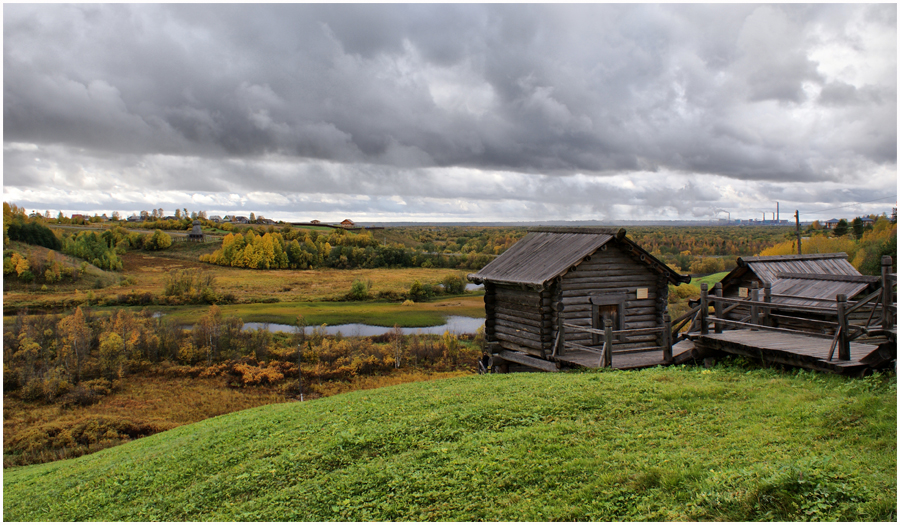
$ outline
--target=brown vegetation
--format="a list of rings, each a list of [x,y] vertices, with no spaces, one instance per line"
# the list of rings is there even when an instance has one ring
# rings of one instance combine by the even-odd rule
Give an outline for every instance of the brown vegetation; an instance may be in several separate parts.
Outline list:
[[[298,397],[300,393],[298,371],[302,374],[303,392],[308,399],[344,391],[429,378],[435,374],[472,373],[481,351],[481,341],[447,333],[442,336],[403,336],[397,330],[380,337],[345,338],[324,336],[316,330],[274,335],[263,329],[244,331],[240,319],[225,316],[213,305],[190,332],[159,318],[119,310],[107,317],[95,317],[89,309],[77,308],[70,316],[20,315],[4,332],[4,464],[10,466],[73,457],[187,423],[237,410]]]

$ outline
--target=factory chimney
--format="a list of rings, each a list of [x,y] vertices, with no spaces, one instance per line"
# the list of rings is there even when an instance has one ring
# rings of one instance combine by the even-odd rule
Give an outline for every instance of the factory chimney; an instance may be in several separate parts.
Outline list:
[[[779,202],[776,202],[776,222],[780,220],[780,217]]]

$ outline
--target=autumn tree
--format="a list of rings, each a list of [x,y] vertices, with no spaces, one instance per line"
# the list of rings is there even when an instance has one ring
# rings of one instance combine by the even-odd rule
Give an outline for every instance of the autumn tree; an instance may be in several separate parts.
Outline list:
[[[83,365],[89,354],[92,333],[88,326],[81,308],[77,307],[75,313],[60,321],[58,329],[62,342],[61,354],[65,367],[71,377],[74,373],[74,378],[76,382],[81,380]]]
[[[172,243],[172,237],[161,230],[157,229],[147,240],[145,240],[143,245],[144,249],[154,251],[159,250],[163,250],[170,247]]]
[[[202,316],[194,327],[195,341],[197,348],[202,349],[206,356],[207,364],[211,364],[215,360],[219,359],[219,345],[222,334],[223,326],[223,321],[221,312],[217,305],[211,305],[206,315]]]
[[[122,367],[125,361],[124,343],[121,337],[115,332],[106,332],[100,336],[99,343],[98,360],[101,372],[107,379],[111,380],[122,376]]]

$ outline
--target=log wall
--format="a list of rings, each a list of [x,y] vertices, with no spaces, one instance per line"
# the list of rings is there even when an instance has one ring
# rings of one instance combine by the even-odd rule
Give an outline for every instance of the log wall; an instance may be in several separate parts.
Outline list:
[[[563,301],[565,323],[592,328],[592,296],[624,296],[623,329],[653,328],[663,326],[663,315],[666,311],[668,290],[667,283],[664,277],[652,271],[643,263],[619,250],[614,243],[609,243],[575,268],[563,275],[556,289],[558,299]],[[629,344],[617,345],[617,349],[657,345],[662,344],[657,335],[649,335],[629,337]],[[571,330],[566,330],[566,341],[588,346],[593,344],[592,334]],[[637,299],[638,288],[646,288],[648,292],[647,299]],[[551,320],[554,336],[556,328],[556,316]]]
[[[551,298],[547,293],[519,287],[499,285],[486,283],[486,327],[485,331],[487,340],[500,341],[503,347],[521,351],[546,358],[552,342],[550,315],[551,309]]]
[[[643,262],[619,249],[614,241],[590,255],[541,291],[525,287],[485,282],[485,300],[486,312],[485,333],[487,341],[497,341],[501,347],[545,358],[552,354],[557,334],[557,304],[561,301],[564,306],[564,322],[592,329],[592,296],[623,296],[623,329],[655,328],[664,326],[664,315],[667,310],[668,283],[665,277],[653,271]],[[617,345],[617,349],[653,346],[660,346],[664,343],[663,335],[648,334],[629,338],[628,344]],[[588,346],[593,344],[592,334],[566,329],[566,341]],[[647,289],[647,298],[637,300],[637,291],[640,287]]]

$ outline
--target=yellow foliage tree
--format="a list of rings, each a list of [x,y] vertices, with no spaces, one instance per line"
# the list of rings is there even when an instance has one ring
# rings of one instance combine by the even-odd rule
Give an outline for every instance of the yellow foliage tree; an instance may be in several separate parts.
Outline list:
[[[99,339],[99,346],[98,359],[101,371],[108,379],[113,379],[122,376],[122,367],[125,357],[124,353],[125,347],[123,339],[116,332],[104,332]]]
[[[68,372],[72,374],[74,367],[74,376],[77,383],[81,378],[82,367],[88,356],[92,333],[86,322],[81,308],[77,307],[73,315],[68,316],[59,322],[58,329],[62,342],[60,352]]]

